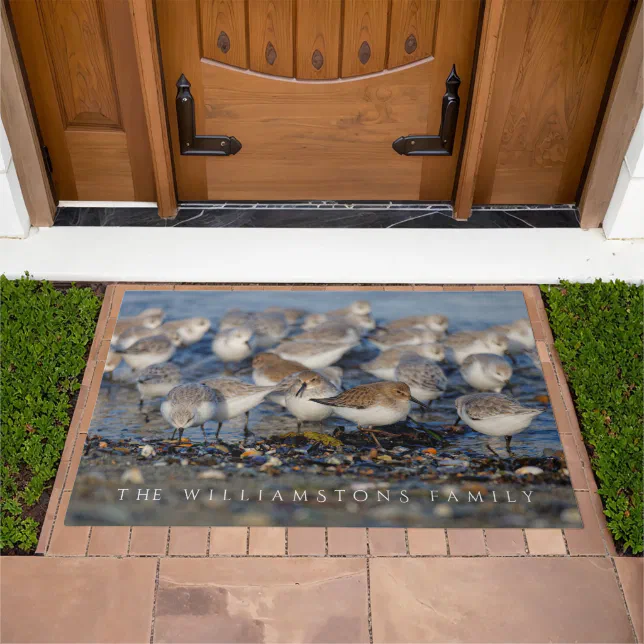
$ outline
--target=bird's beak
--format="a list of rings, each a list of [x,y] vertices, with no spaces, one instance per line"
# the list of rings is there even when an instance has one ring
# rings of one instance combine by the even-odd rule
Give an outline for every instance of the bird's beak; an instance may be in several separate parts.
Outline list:
[[[304,391],[307,387],[307,383],[303,383],[296,393],[296,397],[300,397],[302,396]]]
[[[410,396],[410,400],[415,403],[419,405],[420,407],[424,409],[429,410],[429,406],[422,402],[412,396]]]

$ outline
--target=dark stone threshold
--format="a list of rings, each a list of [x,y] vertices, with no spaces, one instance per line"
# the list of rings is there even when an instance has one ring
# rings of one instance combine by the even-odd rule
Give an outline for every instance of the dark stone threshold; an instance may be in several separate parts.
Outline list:
[[[195,203],[183,203],[174,219],[161,219],[156,208],[108,208],[66,207],[58,208],[54,222],[54,226],[184,227],[207,228],[225,227],[238,228],[448,228],[471,229],[496,228],[579,228],[578,210],[573,205],[475,206],[469,220],[460,221],[453,218],[451,205],[446,203],[405,202],[401,203],[330,202],[279,203],[275,202]]]

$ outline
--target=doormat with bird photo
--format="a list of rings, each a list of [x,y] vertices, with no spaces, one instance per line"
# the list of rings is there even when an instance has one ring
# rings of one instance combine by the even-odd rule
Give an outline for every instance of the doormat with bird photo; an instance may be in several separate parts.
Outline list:
[[[523,295],[521,291],[465,292],[317,291],[251,290],[237,291],[125,291],[66,518],[65,525],[452,527],[582,527]]]

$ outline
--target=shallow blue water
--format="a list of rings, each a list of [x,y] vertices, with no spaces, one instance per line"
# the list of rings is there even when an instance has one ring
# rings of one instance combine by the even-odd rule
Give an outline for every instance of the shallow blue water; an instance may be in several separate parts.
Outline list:
[[[131,291],[126,293],[120,315],[130,317],[151,306],[165,309],[167,320],[198,316],[209,317],[215,329],[221,316],[231,308],[260,311],[270,306],[297,307],[313,312],[323,312],[345,306],[357,299],[370,301],[376,321],[383,324],[401,317],[418,314],[441,313],[450,318],[450,332],[485,328],[492,325],[508,323],[528,315],[521,292],[430,293],[420,292],[326,292],[236,291],[232,292],[172,291]],[[170,430],[158,411],[160,400],[147,402],[144,414],[138,408],[138,393],[125,366],[119,366],[111,382],[104,377],[89,433],[112,439],[130,437],[141,439],[170,436]],[[207,336],[192,347],[179,349],[172,361],[179,366],[186,383],[224,374],[224,366],[211,352],[211,336]],[[547,404],[548,410],[534,421],[529,429],[514,437],[512,445],[516,455],[540,456],[545,448],[561,449],[551,408]],[[448,361],[441,364],[449,379],[449,390],[443,398],[433,403],[431,411],[417,418],[439,432],[456,420],[454,398],[471,391],[461,378],[457,368]],[[541,373],[526,356],[518,356],[512,381],[514,396],[528,405],[543,406],[534,399],[548,393]],[[288,412],[270,403],[265,403],[251,412],[250,430],[258,435],[296,430],[295,420]],[[343,386],[347,388],[377,380],[357,368],[358,364],[377,356],[378,350],[364,339],[361,345],[344,356],[338,364],[346,370]],[[489,443],[496,449],[503,449],[504,439],[488,439],[468,429],[466,433],[448,436],[449,451],[474,455],[488,455],[485,445]],[[220,436],[227,441],[240,440],[243,434],[243,417],[225,423]],[[353,427],[346,420],[330,418],[323,425],[310,426],[313,431],[332,431],[335,426],[342,425],[349,431]],[[186,431],[186,435],[198,441],[202,438],[199,428]],[[216,424],[210,423],[205,426],[209,432],[216,428]],[[250,381],[249,369],[241,377]]]

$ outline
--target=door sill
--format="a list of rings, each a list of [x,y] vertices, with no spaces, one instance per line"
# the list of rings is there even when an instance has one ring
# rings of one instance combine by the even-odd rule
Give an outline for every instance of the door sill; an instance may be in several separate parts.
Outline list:
[[[83,226],[217,228],[358,228],[373,229],[396,228],[434,228],[483,229],[506,228],[579,228],[578,209],[573,205],[550,205],[474,206],[469,220],[454,220],[452,206],[447,203],[409,202],[405,203],[379,202],[374,203],[321,201],[314,202],[188,202],[180,204],[177,216],[171,219],[160,219],[155,203],[144,207],[105,205],[98,202],[85,202],[92,205],[63,205],[57,209],[54,226]]]

